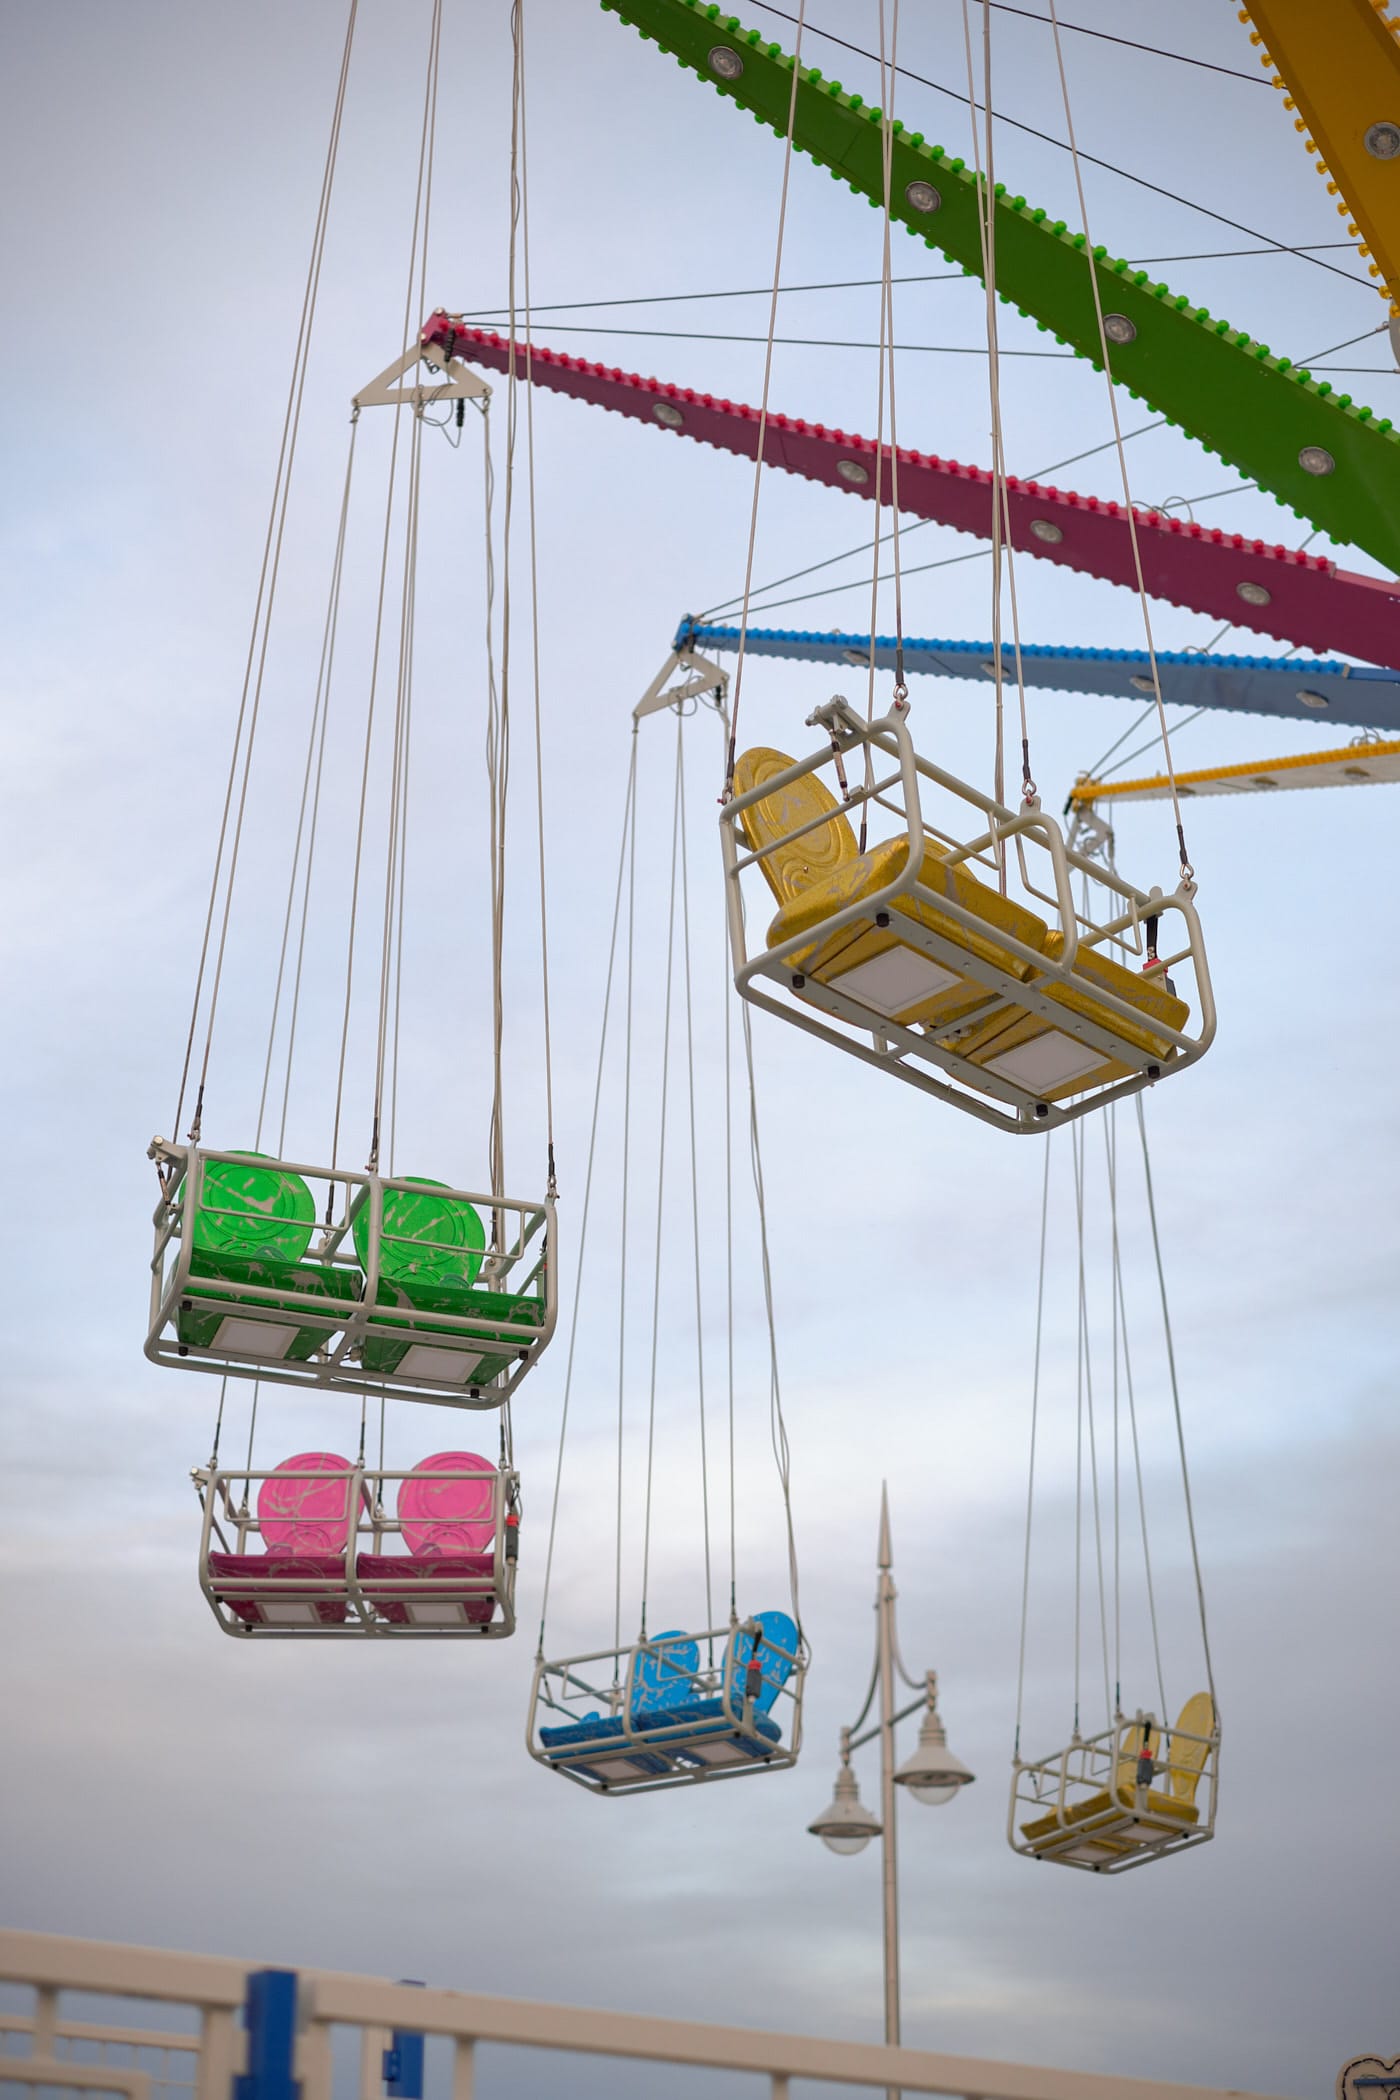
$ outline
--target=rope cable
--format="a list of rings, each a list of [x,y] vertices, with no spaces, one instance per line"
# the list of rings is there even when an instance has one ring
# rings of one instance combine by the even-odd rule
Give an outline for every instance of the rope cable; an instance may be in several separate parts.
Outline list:
[[[631,1092],[634,1006],[635,903],[637,798],[635,794],[637,725],[634,720],[630,808],[628,828],[628,897],[622,1152],[622,1190],[620,1232],[620,1280],[618,1322],[617,1477],[615,1571],[614,1650],[621,1650],[622,1547],[624,1499],[624,1400],[626,1353],[626,1301],[631,1133]]]
[[[1004,662],[1002,644],[1002,574],[1005,567],[1012,616],[1014,668],[1017,688],[1022,756],[1022,800],[1029,803],[1037,793],[1030,768],[1028,722],[1001,406],[999,324],[997,310],[996,193],[991,105],[992,59],[990,11],[983,0],[983,100],[986,117],[984,138],[979,139],[968,0],[962,0],[962,11],[984,287],[992,457],[992,527],[991,531],[993,656],[995,692],[994,797],[999,804],[1005,805],[1004,744]],[[1000,841],[996,848],[1000,889],[1005,895],[1007,871]]]
[[[750,1005],[743,1000],[741,1010],[749,1107],[750,1162],[757,1207],[761,1264],[770,1371],[770,1437],[782,1492],[793,1616],[802,1639],[798,1563],[791,1503],[791,1452],[783,1410],[760,1133]]]
[[[726,1357],[727,1385],[729,1555],[731,1622],[737,1612],[737,1495],[735,1413],[734,1226],[733,1179],[734,1142],[733,1129],[731,965],[726,928],[722,952],[724,971],[722,982],[724,1123],[725,1132]]]
[[[1216,1695],[1203,1584],[1201,1574],[1192,1495],[1183,1429],[1173,1332],[1167,1295],[1151,1165],[1142,1103],[1139,1095],[1135,1100],[1143,1164],[1154,1261],[1162,1310],[1168,1368],[1192,1563],[1207,1680],[1213,1706]]]
[[[652,1299],[652,1312],[640,1618],[641,1638],[646,1638],[650,1546],[653,1497],[656,1396],[657,1386],[661,1297],[662,1232],[664,1208],[671,1029],[673,997],[678,848],[681,832],[681,736],[683,725],[678,717],[676,773],[673,795],[672,839],[662,1040],[656,1215]]]
[[[524,22],[522,0],[516,0],[512,20],[513,45],[518,55],[520,141],[519,166],[521,246],[525,333],[525,412],[535,774],[547,1156],[547,1186],[550,1197],[557,1194],[556,1178],[546,863],[546,843],[541,686],[534,419],[534,403],[528,191],[528,148]]]
[[[1092,1351],[1090,1338],[1085,1251],[1085,1190],[1084,1129],[1081,1121],[1072,1132],[1072,1154],[1074,1169],[1077,1233],[1080,1423],[1087,1426],[1091,1496],[1106,1715],[1111,1728],[1115,1712],[1110,1692],[1107,1604],[1103,1560],[1101,1505],[1094,1405]],[[1080,1698],[1079,1671],[1079,1596],[1077,1571],[1076,1586],[1076,1731]]]
[[[611,928],[584,1184],[560,1426],[543,1581],[538,1658],[543,1659],[547,1615],[555,1549],[565,1445],[573,1381],[585,1255],[590,1216],[606,1049],[611,1012],[631,811],[635,793],[637,744],[634,736],[626,791]]]
[[[677,773],[682,919],[682,953],[691,1187],[691,1214],[696,1332],[696,1352],[704,1567],[707,1629],[714,1626],[708,1452],[702,1295],[698,1149],[695,1078],[695,1062],[688,851],[685,809],[684,742],[684,716],[677,706]]]
[[[1178,843],[1182,883],[1189,890],[1194,889],[1194,873],[1189,858],[1155,648],[1152,623],[1117,402],[1097,268],[1057,14],[1057,0],[1048,0],[1061,94],[1079,208],[1102,363],[1111,416],[1137,590],[1142,615],[1153,690]]]
[[[350,0],[327,148],[281,436],[221,818],[172,1130],[177,1133],[183,1114],[221,878],[245,725],[248,731],[236,825],[225,885],[225,901],[195,1110],[190,1133],[192,1142],[199,1141],[214,1025],[253,750],[260,712],[267,644],[278,581],[283,538],[336,165],[359,0]]]
[[[394,413],[376,603],[347,934],[345,984],[334,1109],[331,1166],[337,1167],[353,992],[356,937],[373,748],[400,437],[400,417]],[[441,0],[433,0],[413,215],[401,338],[409,346],[420,231],[424,216],[425,181],[430,190],[429,147],[434,134],[437,64],[441,26]]]
[[[1018,1657],[1014,1757],[1019,1758],[1023,1715],[1036,1461],[1038,1450],[1039,1415],[1046,1263],[1051,1144],[1053,1132],[1046,1137],[1042,1187],[1039,1254],[1031,1403],[1031,1429],[1026,1508],[1026,1518]]]
[[[806,0],[799,0],[796,40],[791,65],[791,78],[773,270],[745,568],[745,577],[724,784],[724,799],[730,797],[736,756],[736,738],[745,658],[749,607],[767,429],[786,216],[801,65],[802,42]]]
[[[1123,1362],[1140,1531],[1142,1541],[1146,1596],[1161,1714],[1165,1722],[1167,1705],[1143,1474],[1117,1218],[1116,1186],[1118,1154],[1116,1124],[1116,1103],[1108,1109],[1113,1125],[1111,1148],[1106,1134],[1110,1180],[1110,1205],[1113,1237],[1112,1252],[1114,1290],[1118,1309],[1117,1332],[1121,1335]]]
[[[420,501],[423,423],[415,416],[410,439],[406,495],[405,542],[401,596],[398,668],[392,735],[388,820],[386,833],[383,912],[375,1053],[373,1103],[369,1163],[373,1171],[379,1166],[383,1090],[386,1065],[395,926],[395,895],[400,853],[400,835],[407,821],[407,723],[410,700]]]

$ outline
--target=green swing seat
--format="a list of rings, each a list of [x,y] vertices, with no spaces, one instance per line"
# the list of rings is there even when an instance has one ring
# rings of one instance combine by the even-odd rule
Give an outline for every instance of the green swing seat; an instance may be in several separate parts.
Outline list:
[[[316,1224],[314,1197],[303,1178],[254,1153],[233,1162],[207,1160],[191,1227],[190,1298],[182,1300],[176,1319],[179,1344],[242,1356],[306,1362],[346,1323],[346,1307],[362,1304],[370,1259],[370,1205],[363,1201],[353,1216],[351,1233],[358,1266],[306,1259]],[[543,1297],[475,1288],[487,1241],[481,1217],[471,1202],[434,1193],[446,1184],[419,1180],[413,1189],[384,1191],[377,1290],[359,1356],[364,1371],[478,1388],[491,1383],[536,1339],[547,1318]],[[438,1314],[474,1325],[466,1336],[416,1316]],[[324,1319],[299,1302],[309,1296],[327,1301]],[[247,1296],[248,1287],[281,1294],[267,1298]]]
[[[305,1260],[315,1227],[315,1204],[307,1182],[252,1153],[238,1163],[207,1160],[191,1229],[190,1278],[200,1300],[215,1299],[230,1310],[211,1310],[182,1299],[177,1316],[177,1339],[182,1346],[305,1362],[343,1323],[345,1314],[335,1308],[359,1302],[361,1278],[347,1267]],[[327,1317],[319,1321],[292,1298],[248,1298],[238,1286],[326,1299]]]
[[[446,1185],[414,1177],[414,1190],[385,1191],[374,1319],[361,1351],[364,1368],[373,1374],[400,1371],[475,1387],[490,1383],[530,1346],[546,1318],[543,1298],[474,1287],[483,1262],[486,1237],[482,1218],[471,1203],[431,1193]],[[460,1339],[415,1314],[440,1314],[492,1325]],[[370,1267],[370,1217],[366,1206],[356,1216],[351,1230],[361,1267]]]

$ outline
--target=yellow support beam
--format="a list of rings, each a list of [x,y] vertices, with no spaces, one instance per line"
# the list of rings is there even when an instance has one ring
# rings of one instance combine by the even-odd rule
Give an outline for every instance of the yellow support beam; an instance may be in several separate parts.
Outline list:
[[[1258,763],[1237,763],[1176,774],[1177,793],[1183,797],[1242,792],[1400,782],[1400,739],[1360,739],[1352,745],[1317,753],[1306,753]],[[1126,781],[1097,781],[1085,775],[1073,785],[1069,800],[1074,810],[1085,810],[1109,801],[1165,800],[1170,796],[1170,783],[1165,774]]]
[[[1392,315],[1400,313],[1400,16],[1387,13],[1388,0],[1252,0],[1237,13],[1295,118],[1295,123],[1370,270],[1390,299]]]

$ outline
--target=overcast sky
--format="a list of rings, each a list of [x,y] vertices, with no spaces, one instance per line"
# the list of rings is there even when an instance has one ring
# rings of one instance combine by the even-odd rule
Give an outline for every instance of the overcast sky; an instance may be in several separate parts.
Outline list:
[[[914,2046],[1312,2095],[1359,2051],[1396,2048],[1393,1501],[1396,1457],[1393,859],[1388,799],[1335,792],[1196,804],[1189,813],[1222,1027],[1200,1067],[1160,1088],[1147,1106],[1223,1719],[1223,1786],[1215,1843],[1123,1879],[1040,1873],[1006,1846],[1041,1158],[777,1025],[756,1027],[804,1622],[813,1650],[802,1765],[747,1785],[591,1800],[530,1763],[522,1745],[566,1351],[544,1360],[515,1411],[527,1500],[519,1637],[491,1647],[235,1644],[215,1629],[194,1578],[198,1512],[188,1470],[208,1455],[217,1385],[142,1358],[150,1211],[146,1144],[168,1133],[346,10],[338,1],[65,0],[3,9],[6,1696],[1,1713],[7,1918],[48,1930],[415,1977],[448,1985],[873,2039],[881,2029],[878,1860],[829,1856],[803,1828],[829,1797],[838,1728],[859,1706],[870,1661],[875,1531],[881,1478],[891,1480],[902,1642],[910,1668],[937,1667],[951,1741],[978,1781],[951,1807],[901,1812],[905,2035]],[[535,409],[563,1273],[571,1291],[631,711],[680,617],[740,588],[752,481],[745,463],[543,396]],[[205,1133],[249,1143],[305,730],[343,471],[348,397],[398,350],[429,9],[363,0]],[[740,293],[769,281],[781,148],[586,0],[526,0],[534,300]],[[1178,196],[1087,170],[1094,237],[1297,360],[1382,318],[1373,292],[1300,258],[1218,253],[1343,235],[1277,98],[1251,81],[1066,37],[1080,143]],[[427,450],[400,1157],[404,1168],[460,1182],[484,1178],[488,1070],[479,756],[483,723],[480,431]],[[505,299],[510,43],[506,2],[448,0],[427,303],[487,312]],[[567,1453],[550,1646],[610,1638],[615,1179],[603,1167]],[[539,317],[536,340],[755,401],[762,297]],[[1144,1368],[1154,1551],[1185,1697],[1192,1604],[1139,1193],[1125,1191],[1134,1331]],[[532,1190],[544,1159],[527,744],[517,779],[509,971],[511,1183]],[[699,1625],[694,1408],[682,1335],[663,1351],[654,1624]],[[687,725],[691,866],[702,986],[701,1138],[713,1219],[721,940],[712,724]],[[1085,365],[1008,358],[1003,389],[1008,465],[1026,474],[1111,434],[1102,383]],[[985,365],[980,357],[908,351],[899,368],[900,441],[980,464],[988,459]],[[805,162],[792,168],[785,282],[871,279],[880,266],[877,216]],[[1046,1751],[1068,1733],[1070,1575],[1063,1468],[1049,1471],[1027,1710]],[[343,847],[389,411],[366,417],[341,644],[347,712],[334,746],[334,820]],[[761,581],[857,545],[868,508],[780,476],[764,482],[755,573]],[[1025,636],[1043,643],[1141,646],[1130,594],[1024,561],[1017,571]],[[786,1595],[763,1396],[745,1371],[739,1413],[741,1610]],[[1073,19],[1254,73],[1246,38],[1220,0],[1075,1]],[[294,1095],[291,1150],[324,1148],[342,875],[327,874]],[[774,404],[873,431],[876,359],[867,351],[782,347]],[[1032,695],[1034,762],[1048,808],[1133,718],[1108,701]],[[986,781],[986,688],[919,681],[914,733],[942,760]],[[1058,134],[1048,32],[996,17],[995,99],[1011,115]],[[988,566],[976,561],[909,580],[908,630],[962,640],[989,632]],[[792,748],[838,674],[755,661],[744,737]],[[1230,718],[1184,730],[1180,763],[1272,757],[1339,739],[1327,725]],[[900,286],[897,339],[910,345],[982,342],[981,290],[961,280]],[[1129,446],[1143,502],[1229,489],[1239,477],[1169,428]],[[354,1404],[270,1392],[256,1447],[353,1449]],[[643,726],[641,831],[648,895],[665,880],[673,725]],[[1062,1158],[1046,1401],[1062,1431],[1073,1406],[1066,1238],[1073,1228]],[[956,0],[905,10],[901,48],[914,71],[955,87],[962,76]],[[870,342],[874,289],[792,293],[780,332]],[[1074,217],[1068,157],[1003,129],[998,173],[1058,216]],[[1175,864],[1167,812],[1124,812],[1119,862],[1135,880],[1169,882]],[[811,581],[852,586],[781,613],[793,625],[863,627],[870,593],[859,561]],[[393,1414],[387,1459],[477,1444],[480,1420]],[[1257,492],[1218,500],[1202,520],[1298,543],[1308,529]],[[1370,369],[1335,383],[1400,419],[1400,379],[1374,336],[1337,360]],[[898,113],[968,155],[957,102],[906,82]],[[876,34],[875,0],[821,0],[815,20],[860,45]],[[655,1121],[655,909],[637,1114]],[[757,1282],[747,1224],[740,1242],[741,1356],[757,1361]],[[810,56],[868,94],[874,69],[813,38]],[[1203,644],[1208,623],[1158,608],[1161,646]],[[1111,453],[1060,478],[1117,494]],[[1006,308],[1003,342],[1043,352],[1054,343]],[[910,542],[907,561],[967,550],[935,527]],[[900,234],[896,268],[937,275],[945,266]],[[629,1436],[644,1415],[644,1350],[630,1373]],[[1151,1703],[1141,1638],[1123,1696]]]

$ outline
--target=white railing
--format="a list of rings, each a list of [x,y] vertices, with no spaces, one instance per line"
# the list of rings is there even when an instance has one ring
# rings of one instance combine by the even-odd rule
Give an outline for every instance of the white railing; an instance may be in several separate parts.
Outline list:
[[[359,2100],[383,2100],[383,2051],[394,2033],[446,2037],[452,2046],[451,2100],[473,2100],[474,2045],[483,2043],[763,2076],[770,2081],[772,2100],[787,2100],[792,2080],[813,2080],[824,2085],[992,2100],[1247,2100],[1232,2090],[978,2060],[973,2058],[415,1987],[346,1974],[302,1970],[296,1977],[296,2060],[287,2068],[300,2084],[299,2100],[333,2100],[333,2029],[359,2030]],[[82,2089],[148,2100],[150,2085],[144,2073],[76,2064],[59,2053],[59,2038],[78,2033],[95,2042],[196,2051],[192,2100],[227,2100],[250,2055],[238,2016],[258,1964],[17,1931],[0,1931],[0,1982],[30,1986],[36,1994],[32,2016],[6,2019],[5,2028],[31,2045],[24,2056],[0,2052],[0,2085]],[[61,2021],[58,1994],[65,1991],[160,2002],[192,2009],[200,2020],[198,2039],[121,2025]],[[264,2065],[264,2074],[245,2081],[245,2100],[276,2100],[293,2089]]]

